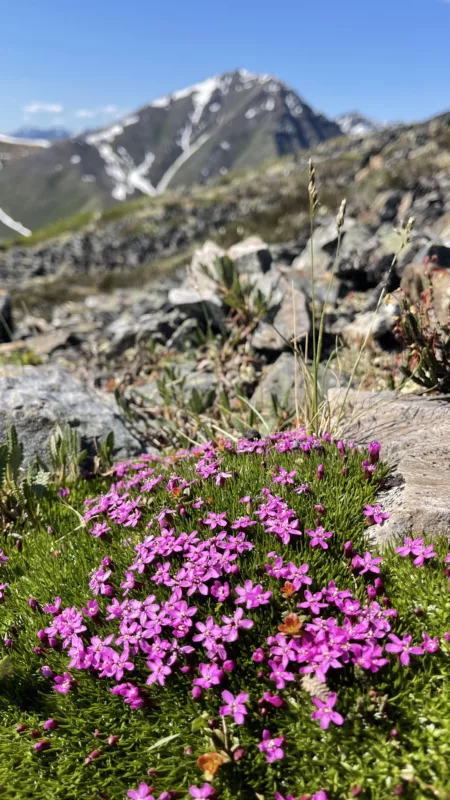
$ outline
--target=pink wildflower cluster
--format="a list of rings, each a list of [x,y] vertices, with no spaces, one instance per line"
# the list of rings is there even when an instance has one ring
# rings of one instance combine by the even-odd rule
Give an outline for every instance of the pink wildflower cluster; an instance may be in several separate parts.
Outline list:
[[[427,561],[437,556],[436,552],[435,552],[432,544],[428,545],[424,545],[424,539],[421,538],[413,540],[409,537],[405,537],[403,545],[396,548],[396,552],[403,557],[413,556],[413,562],[414,566],[419,567],[423,565]]]
[[[297,504],[310,503],[311,486],[296,481],[301,468],[289,470],[280,467],[269,475],[285,495],[274,495],[267,487],[252,487],[252,494],[241,498],[240,516],[221,509],[219,500],[211,505],[210,488],[232,484],[237,474],[226,470],[225,454],[235,454],[241,459],[298,451],[298,462],[333,446],[338,459],[347,459],[347,447],[326,437],[318,438],[299,430],[254,441],[221,442],[220,447],[211,442],[160,462],[157,473],[150,457],[116,466],[114,483],[107,494],[87,502],[84,519],[101,549],[119,526],[128,528],[126,544],[131,557],[123,573],[107,554],[89,579],[91,595],[84,608],[64,607],[59,597],[42,608],[52,619],[38,634],[42,648],[66,651],[69,670],[85,671],[108,683],[109,690],[133,710],[145,708],[170,681],[186,675],[194,702],[216,701],[216,713],[232,725],[244,725],[248,714],[265,717],[287,705],[282,693],[309,675],[326,684],[329,674],[346,668],[375,673],[388,664],[388,653],[396,655],[404,666],[411,657],[434,652],[440,644],[424,631],[421,644],[414,643],[409,632],[399,637],[391,629],[398,613],[376,600],[383,590],[380,556],[354,553],[351,541],[343,547],[350,573],[375,579],[367,588],[367,601],[332,581],[317,583],[307,560],[325,559],[342,548],[337,533],[326,530],[326,509],[320,501],[311,506],[318,517],[302,535],[299,516],[285,497],[289,495]],[[289,741],[270,719],[261,726],[258,748],[269,764],[284,758]],[[326,698],[313,697],[311,716],[323,729],[344,723],[335,692],[325,692]],[[251,695],[232,678],[242,653],[253,658],[253,667],[262,685],[259,698]],[[255,556],[257,533],[265,535],[283,554],[271,549],[252,581],[240,573]],[[78,685],[71,671],[56,676],[49,665],[41,670],[59,694],[75,690]],[[215,798],[216,790],[208,783],[189,787],[192,798]],[[152,789],[144,782],[127,794],[135,800],[153,800]],[[387,517],[378,506],[365,506],[366,519],[381,524]],[[173,471],[178,460],[192,462],[191,481]],[[378,464],[379,444],[371,443],[366,471]],[[311,485],[328,480],[322,463],[316,471]],[[261,635],[260,618],[273,627]],[[322,800],[327,796],[322,789],[313,797]],[[422,550],[423,560],[433,556]]]

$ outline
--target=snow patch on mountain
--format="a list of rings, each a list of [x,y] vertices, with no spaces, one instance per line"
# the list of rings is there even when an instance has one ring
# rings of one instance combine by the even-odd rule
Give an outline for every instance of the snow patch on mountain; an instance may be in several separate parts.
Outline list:
[[[31,235],[32,231],[24,226],[20,222],[15,220],[11,217],[4,211],[0,207],[0,223],[20,234],[26,237]]]
[[[171,101],[169,96],[163,96],[161,97],[156,99],[151,102],[150,105],[151,107],[162,108],[167,108],[170,104]]]
[[[148,172],[152,165],[155,159],[155,155],[152,152],[147,153],[143,162],[129,173],[128,180],[129,185],[145,194],[149,196],[153,196],[157,193],[155,187],[144,177]]]
[[[95,146],[103,142],[112,142],[116,138],[123,133],[123,126],[120,124],[115,124],[109,128],[100,131],[86,136],[86,143],[90,145]]]
[[[274,110],[275,106],[275,102],[274,98],[270,97],[265,102],[262,106],[262,110],[270,111]]]
[[[187,160],[198,150],[205,144],[212,134],[204,134],[192,145],[186,148],[172,164],[160,180],[156,187],[156,193],[159,194],[165,190],[176,173]]]

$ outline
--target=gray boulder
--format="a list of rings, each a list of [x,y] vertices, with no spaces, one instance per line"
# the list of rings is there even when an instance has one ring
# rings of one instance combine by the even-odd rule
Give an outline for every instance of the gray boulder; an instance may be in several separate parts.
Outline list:
[[[376,500],[391,516],[385,525],[369,527],[369,533],[375,541],[384,543],[405,535],[450,535],[450,402],[448,397],[423,397],[415,395],[398,395],[389,391],[376,393],[351,390],[347,399],[345,421],[342,433],[347,439],[364,445],[375,439],[382,443],[382,456],[393,470],[388,482],[388,487]],[[343,398],[342,390],[330,393],[330,399],[336,414]]]
[[[266,350],[281,351],[287,349],[295,336],[300,339],[310,332],[311,326],[309,313],[305,296],[302,292],[295,291],[292,298],[292,291],[288,291],[288,287],[286,284],[283,300],[276,314],[272,324],[261,322],[255,331],[251,340],[252,346],[257,350]]]
[[[194,317],[205,325],[209,321],[217,328],[221,329],[225,318],[221,302],[217,296],[212,292],[208,290],[200,291],[187,287],[173,288],[169,293],[169,304],[180,311],[185,317]]]
[[[234,263],[239,273],[265,273],[270,269],[272,262],[272,254],[267,244],[258,236],[251,236],[229,248],[227,255]]]
[[[369,311],[358,314],[352,322],[348,323],[343,319],[338,319],[338,321],[332,328],[332,333],[340,333],[344,341],[347,345],[360,347],[364,342],[368,332],[370,331],[369,341],[373,340],[381,343],[387,335],[389,343],[392,340],[389,334],[393,334],[394,329],[400,310],[397,303],[393,302],[387,305],[383,303],[377,311]]]
[[[251,399],[251,403],[259,410],[265,412],[270,412],[272,405],[271,395],[275,395],[280,404],[287,402],[292,409],[295,403],[295,359],[292,353],[285,352],[272,364],[265,369],[261,380]],[[325,395],[330,388],[337,386],[337,380],[334,374],[326,369],[324,365],[319,364],[319,382]],[[297,366],[297,383],[299,404],[304,399],[305,389],[303,373],[298,359]]]
[[[144,451],[142,444],[127,428],[114,399],[108,401],[106,396],[88,388],[57,367],[39,368],[27,366],[3,368],[0,373],[0,402],[3,412],[0,418],[0,441],[4,441],[8,427],[15,425],[19,440],[23,443],[25,464],[33,462],[38,456],[47,461],[49,440],[57,424],[61,426],[68,424],[79,431],[83,446],[90,454],[94,453],[97,445],[104,441],[111,430],[115,435],[115,458],[130,458]]]
[[[338,239],[338,233],[335,218],[321,226],[315,231],[311,243],[311,238],[302,253],[294,260],[290,269],[298,271],[299,277],[311,279],[312,275],[312,253],[314,258],[314,271],[315,277],[322,277],[332,265],[336,251]],[[343,229],[345,239],[346,232],[350,230],[356,223],[354,219],[350,218],[346,218]]]

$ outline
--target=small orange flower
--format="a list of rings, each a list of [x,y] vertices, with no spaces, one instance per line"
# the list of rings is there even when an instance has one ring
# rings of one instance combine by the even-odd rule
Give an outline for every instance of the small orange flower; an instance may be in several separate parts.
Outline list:
[[[284,622],[278,626],[278,630],[282,633],[293,635],[299,632],[302,627],[302,622],[298,615],[294,613],[292,613],[285,617]]]
[[[197,765],[205,774],[205,779],[210,782],[220,767],[224,762],[224,760],[220,754],[215,752],[208,752],[201,756],[197,760]]]
[[[287,581],[286,581],[284,585],[281,589],[281,593],[285,599],[292,597],[295,592],[296,591],[294,586],[291,582]]]

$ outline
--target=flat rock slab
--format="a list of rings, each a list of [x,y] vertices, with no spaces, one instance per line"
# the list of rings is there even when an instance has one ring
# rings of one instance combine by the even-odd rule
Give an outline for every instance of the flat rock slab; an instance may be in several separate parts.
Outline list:
[[[450,397],[429,397],[414,395],[398,395],[393,392],[370,393],[350,391],[346,416],[345,438],[364,445],[373,439],[382,443],[382,458],[392,467],[391,487],[380,494],[380,505],[392,516],[382,527],[371,528],[378,542],[385,542],[404,535],[450,535]],[[342,389],[337,392],[332,390],[329,394],[334,406],[343,395]]]
[[[83,446],[92,455],[97,445],[103,442],[110,431],[114,432],[115,442],[114,454],[117,459],[133,457],[143,451],[142,443],[127,428],[114,399],[109,403],[105,396],[96,391],[89,389],[60,368],[8,367],[0,369],[0,403],[2,410],[0,417],[0,442],[5,440],[7,429],[13,424],[16,428],[18,437],[24,448],[24,465],[32,462],[39,456],[47,462],[49,441],[57,424],[63,426],[67,424],[79,431]]]

